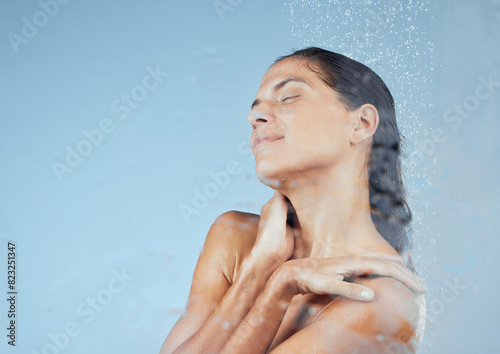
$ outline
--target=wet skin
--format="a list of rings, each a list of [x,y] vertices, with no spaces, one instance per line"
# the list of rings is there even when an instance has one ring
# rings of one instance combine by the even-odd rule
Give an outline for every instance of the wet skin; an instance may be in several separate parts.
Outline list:
[[[256,171],[261,181],[286,196],[294,207],[298,222],[295,228],[290,253],[283,251],[290,245],[283,241],[282,262],[305,259],[352,256],[374,253],[397,256],[397,253],[377,231],[371,220],[366,167],[372,137],[378,125],[378,115],[373,105],[367,104],[354,111],[349,111],[339,99],[339,95],[321,81],[301,60],[285,59],[272,67],[263,78],[248,118],[253,130],[251,145],[256,161]],[[381,351],[412,352],[423,331],[422,315],[425,305],[423,295],[413,291],[399,280],[386,276],[352,276],[348,281],[372,288],[376,295],[372,301],[359,301],[335,294],[316,293],[298,294],[291,298],[281,323],[267,349],[274,352],[343,352],[356,349],[359,353]],[[259,242],[259,225],[261,218],[257,215],[233,211],[224,214],[212,225],[196,268],[185,314],[178,321],[167,338],[163,348],[176,348],[200,329],[224,296],[239,277],[244,263]],[[272,216],[265,220],[269,226],[273,220]]]

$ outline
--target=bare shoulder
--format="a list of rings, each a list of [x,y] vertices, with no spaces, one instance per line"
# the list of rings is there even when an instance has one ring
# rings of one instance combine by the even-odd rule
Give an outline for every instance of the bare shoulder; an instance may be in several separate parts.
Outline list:
[[[172,352],[198,331],[232,284],[232,277],[247,249],[253,245],[258,224],[254,225],[256,215],[234,211],[230,211],[221,215],[211,226],[208,232],[194,271],[190,292],[184,313],[177,321],[164,342],[161,352]]]
[[[402,283],[394,278],[378,276],[356,277],[354,282],[368,287],[374,290],[376,296],[372,301],[366,302],[353,300],[343,297],[337,297],[323,310],[315,320],[326,324],[334,322],[344,328],[346,337],[357,338],[371,348],[378,347],[382,350],[395,350],[399,353],[415,352],[417,345],[423,334],[425,319],[425,303],[424,296],[415,293]]]
[[[225,247],[228,249],[220,251],[231,256],[231,259],[226,270],[228,281],[232,284],[235,275],[239,270],[243,259],[247,256],[254,244],[257,234],[260,216],[255,214],[232,210],[220,215],[211,227],[207,237],[215,237],[219,239],[220,247]],[[224,240],[220,240],[221,236]]]
[[[249,230],[258,227],[258,224],[260,217],[259,215],[250,213],[233,210],[231,210],[220,215],[216,220],[213,225],[219,227],[228,228],[235,232],[238,232],[242,234],[247,234]]]
[[[255,214],[232,210],[220,215],[213,224],[210,230],[210,233],[222,234],[238,242],[242,242],[251,243],[252,246],[257,233],[260,216]]]
[[[387,332],[392,338],[405,343],[414,344],[422,339],[425,321],[425,299],[424,294],[417,294],[400,281],[390,277],[377,276],[373,277],[358,278],[356,282],[367,286],[371,288],[375,291],[375,299],[371,302],[380,315],[384,317],[383,323],[386,327]]]

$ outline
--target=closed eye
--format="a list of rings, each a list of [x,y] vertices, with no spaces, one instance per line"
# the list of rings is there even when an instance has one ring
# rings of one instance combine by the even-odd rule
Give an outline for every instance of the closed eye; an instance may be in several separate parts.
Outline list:
[[[290,96],[283,98],[281,102],[284,102],[291,99],[296,98],[301,96],[297,95],[295,96]]]

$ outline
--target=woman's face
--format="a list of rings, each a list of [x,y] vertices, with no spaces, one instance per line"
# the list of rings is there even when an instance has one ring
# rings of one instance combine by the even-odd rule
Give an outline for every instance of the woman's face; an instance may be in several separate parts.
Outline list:
[[[317,74],[308,69],[304,58],[287,58],[273,65],[264,76],[248,117],[253,129],[251,140],[251,148],[256,160],[256,171],[260,178],[287,180],[298,173],[314,169],[331,169],[345,155],[349,146],[349,134],[352,129],[349,112],[339,100],[338,94],[317,77]]]

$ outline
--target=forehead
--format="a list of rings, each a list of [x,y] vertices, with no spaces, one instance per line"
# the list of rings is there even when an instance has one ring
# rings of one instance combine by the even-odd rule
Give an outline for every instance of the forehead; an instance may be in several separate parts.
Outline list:
[[[264,89],[273,85],[277,81],[286,77],[293,77],[302,78],[306,80],[309,84],[314,84],[314,81],[318,79],[315,73],[310,70],[306,64],[308,63],[307,60],[299,58],[286,58],[273,65],[265,74],[261,81],[260,88]]]

